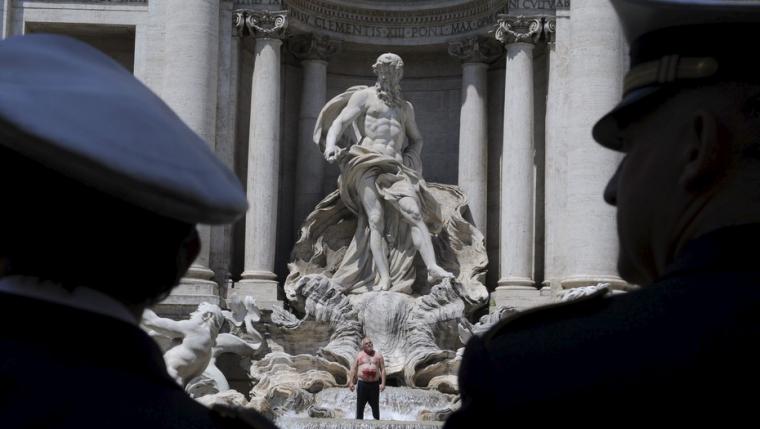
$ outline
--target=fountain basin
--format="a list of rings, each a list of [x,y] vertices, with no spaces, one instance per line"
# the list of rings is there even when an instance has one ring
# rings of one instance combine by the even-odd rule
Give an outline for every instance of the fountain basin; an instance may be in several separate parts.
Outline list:
[[[441,421],[447,417],[458,405],[457,396],[443,393],[433,390],[427,390],[415,388],[387,386],[380,394],[380,418],[386,421],[400,424],[405,422],[422,423]],[[287,413],[278,419],[278,424],[284,427],[284,423],[279,423],[290,419],[301,419],[318,418],[324,425],[326,420],[347,420],[353,422],[359,422],[352,419],[355,415],[357,394],[344,387],[332,387],[323,390],[315,395],[313,405],[306,410],[296,413]],[[364,418],[368,420],[372,418],[371,408],[367,405],[364,412]]]
[[[325,418],[291,417],[282,417],[275,422],[282,429],[439,429],[443,426],[443,422],[422,421],[404,421],[382,420],[365,420]]]

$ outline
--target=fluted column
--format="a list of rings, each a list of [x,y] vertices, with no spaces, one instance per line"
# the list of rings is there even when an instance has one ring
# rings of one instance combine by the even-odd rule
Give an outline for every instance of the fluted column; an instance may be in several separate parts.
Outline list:
[[[162,98],[186,124],[204,139],[213,149],[215,145],[219,35],[220,5],[219,0],[169,0],[167,10],[172,12],[172,19],[167,21],[165,35],[167,56],[164,71]],[[164,302],[167,306],[176,305],[178,313],[191,309],[202,301],[219,302],[218,286],[211,279],[214,274],[209,268],[210,250],[210,227],[201,224],[198,228],[201,240],[201,251],[178,287],[174,289],[171,296]]]
[[[502,53],[502,48],[484,39],[469,38],[449,43],[449,53],[462,60],[462,98],[460,114],[458,184],[468,198],[470,211],[476,226],[486,236],[487,158],[487,78],[488,62],[495,60]]]
[[[303,71],[303,83],[299,119],[299,138],[296,153],[296,177],[294,207],[294,228],[298,230],[307,216],[321,199],[325,162],[319,149],[313,140],[314,129],[317,117],[326,100],[327,72],[327,60],[339,50],[339,42],[326,37],[304,34],[289,40],[289,49],[296,57],[300,59]]]
[[[534,126],[533,47],[541,35],[542,26],[541,18],[532,18],[501,16],[495,35],[499,41],[505,44],[507,51],[505,78],[505,97],[500,199],[500,276],[494,296],[497,305],[506,304],[521,307],[520,301],[529,300],[537,293],[533,278],[534,244]]]
[[[276,238],[280,148],[281,60],[281,37],[287,25],[287,11],[249,11],[238,13],[235,18],[238,26],[244,26],[245,33],[255,38],[255,61],[252,79],[251,114],[249,134],[247,192],[250,208],[246,215],[244,266],[241,281],[236,284],[231,293],[254,296],[263,309],[277,303],[277,279],[274,273],[275,242]]]
[[[624,70],[626,49],[621,27],[611,4],[594,0],[572,0],[570,12],[570,20],[572,37],[569,56],[574,60],[569,63],[569,112],[570,122],[565,137],[568,142],[566,153],[568,167],[566,175],[566,187],[567,201],[564,213],[563,249],[565,265],[561,283],[563,288],[582,286],[603,282],[611,283],[613,287],[627,287],[626,283],[617,275],[616,258],[618,251],[614,208],[605,204],[602,198],[603,189],[615,169],[622,155],[601,147],[593,141],[590,130],[595,122],[620,100]]]

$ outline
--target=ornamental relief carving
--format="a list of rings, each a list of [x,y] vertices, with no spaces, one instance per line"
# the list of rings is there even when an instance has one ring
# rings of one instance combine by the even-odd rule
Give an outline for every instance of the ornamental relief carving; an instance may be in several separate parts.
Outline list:
[[[463,63],[474,62],[490,63],[496,60],[503,54],[504,50],[502,46],[498,44],[497,40],[481,37],[471,37],[450,42],[448,48],[449,54],[460,59]]]
[[[496,25],[497,29],[490,31],[503,43],[527,42],[534,43],[542,39],[552,43],[554,39],[553,9],[563,2],[541,3],[516,3],[524,7],[532,4],[534,9],[519,10],[529,16],[515,16],[506,14],[508,2],[501,0],[474,0],[463,2],[426,3],[416,7],[414,2],[404,4],[401,10],[380,2],[354,6],[350,1],[328,0],[237,0],[234,4],[241,7],[235,11],[235,26],[240,34],[258,37],[282,37],[284,29],[290,25],[297,33],[309,33],[357,43],[406,45],[454,43],[452,50],[463,49],[457,46],[465,38],[484,36]],[[456,56],[467,55],[451,52]]]
[[[546,18],[544,24],[544,38],[547,43],[551,44],[555,43],[556,37],[556,18]]]
[[[321,60],[326,61],[340,50],[341,45],[340,41],[332,39],[328,36],[311,34],[300,34],[288,39],[288,49],[293,55],[302,60]]]
[[[512,16],[505,15],[500,15],[494,33],[494,37],[501,42],[505,44],[520,43],[537,43],[543,34],[543,23],[546,18],[540,17]]]
[[[233,13],[233,25],[241,36],[249,35],[255,37],[278,38],[283,36],[288,24],[288,10],[275,11],[259,10],[235,10]]]
[[[477,0],[463,4],[459,3],[448,7],[430,7],[404,10],[384,9],[380,5],[374,8],[366,8],[352,7],[327,0],[287,0],[287,4],[294,27],[302,31],[329,34],[336,38],[359,43],[380,44],[399,44],[444,43],[452,38],[486,33],[496,20],[498,13],[505,11],[505,3],[501,0]]]
[[[456,6],[415,10],[392,10],[380,8],[376,9],[350,9],[344,6],[333,3],[328,0],[287,0],[287,5],[291,10],[296,9],[303,12],[329,19],[341,19],[373,25],[434,25],[442,23],[456,21],[500,12],[505,10],[504,2],[500,0],[478,0],[465,4],[461,4]]]

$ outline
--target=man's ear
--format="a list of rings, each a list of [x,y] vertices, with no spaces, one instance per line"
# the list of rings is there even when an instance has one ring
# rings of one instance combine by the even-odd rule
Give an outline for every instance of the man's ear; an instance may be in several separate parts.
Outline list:
[[[686,128],[682,134],[682,140],[683,150],[682,154],[683,166],[679,181],[682,187],[688,191],[695,192],[709,186],[717,181],[724,173],[730,158],[730,135],[727,129],[715,114],[704,110],[700,110],[694,113],[685,125]]]

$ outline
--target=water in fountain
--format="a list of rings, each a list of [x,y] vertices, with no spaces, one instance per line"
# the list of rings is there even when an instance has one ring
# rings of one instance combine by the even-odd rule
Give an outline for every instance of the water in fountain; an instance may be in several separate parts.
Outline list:
[[[405,429],[435,428],[440,427],[441,422],[421,421],[426,413],[433,413],[453,407],[457,396],[444,394],[437,391],[388,386],[380,395],[380,417],[384,422],[381,427],[396,427]],[[334,418],[328,419],[305,419],[309,416],[308,412],[286,415],[278,420],[278,425],[285,429],[298,427],[302,428],[304,424],[313,429],[339,429],[343,427],[358,428],[360,424],[366,423],[367,427],[375,428],[380,423],[372,423],[368,420],[361,422],[354,420],[356,404],[356,392],[352,392],[346,388],[328,388],[317,394],[315,400],[314,408],[331,411]],[[366,419],[371,419],[372,415],[368,404],[364,414]]]

